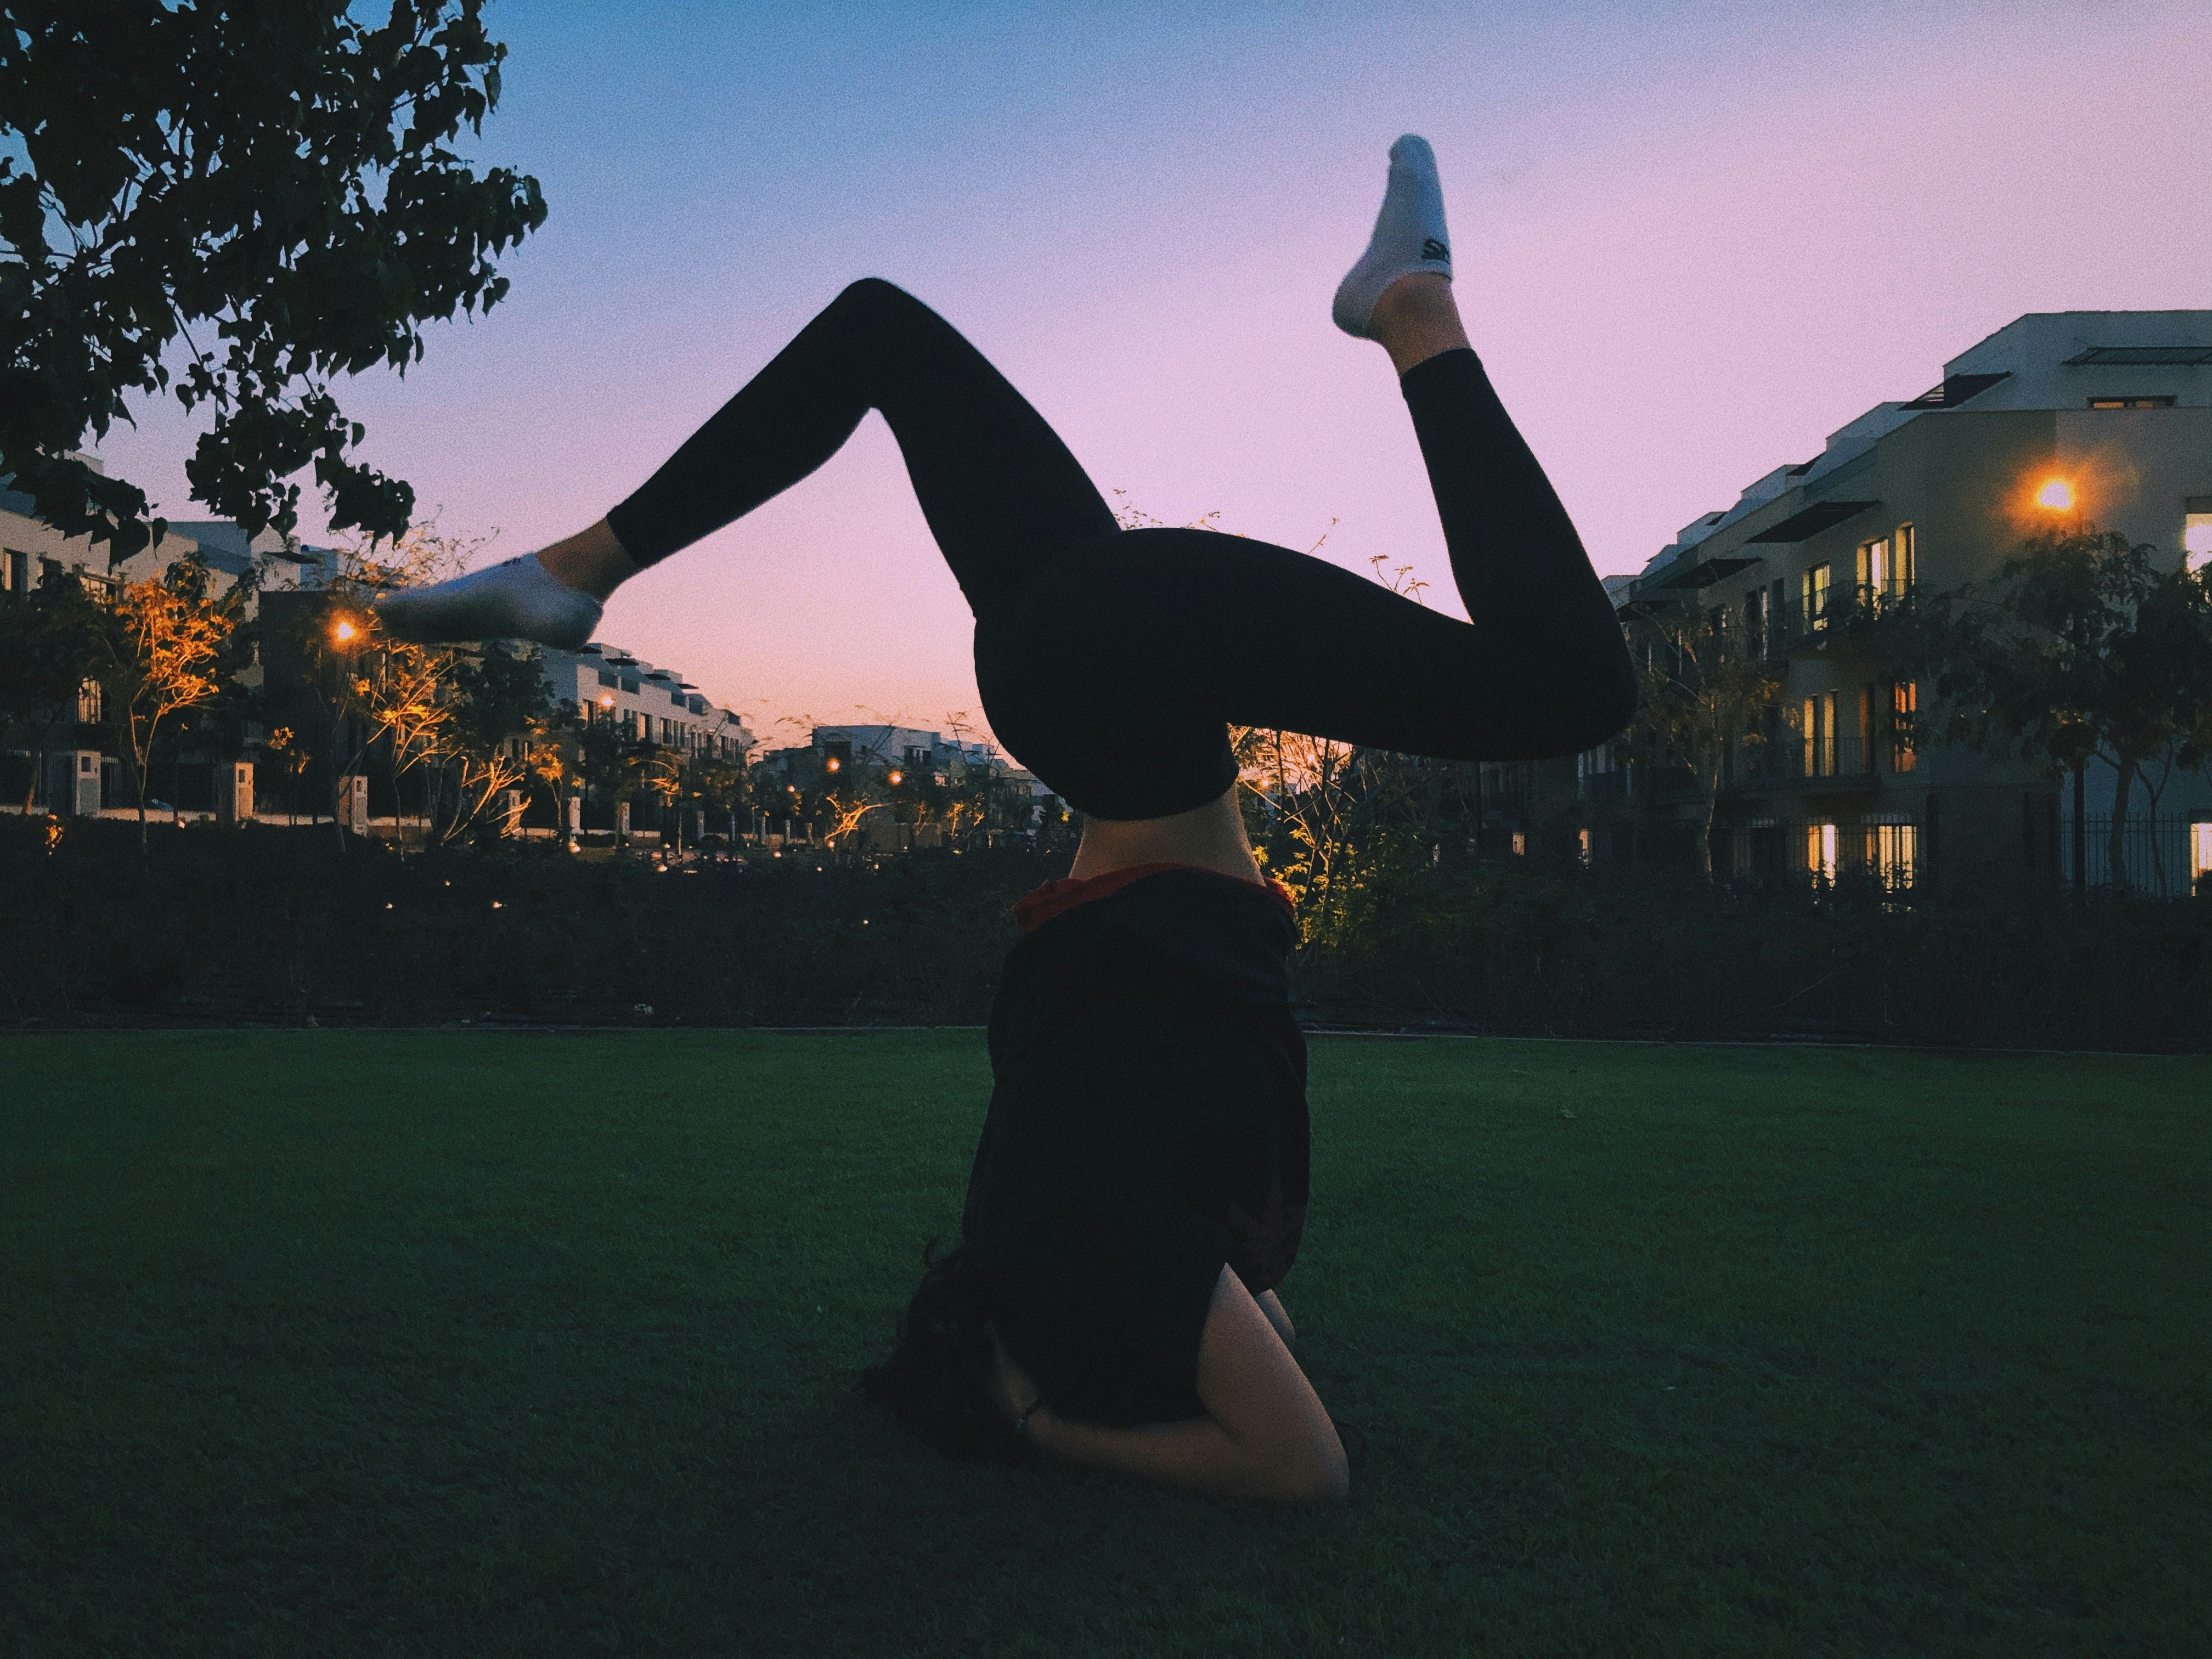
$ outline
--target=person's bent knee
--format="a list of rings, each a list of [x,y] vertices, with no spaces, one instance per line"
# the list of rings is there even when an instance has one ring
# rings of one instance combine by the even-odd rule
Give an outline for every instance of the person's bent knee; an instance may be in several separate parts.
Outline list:
[[[836,303],[848,307],[890,308],[921,307],[921,302],[905,290],[886,279],[871,276],[856,279],[840,292]]]

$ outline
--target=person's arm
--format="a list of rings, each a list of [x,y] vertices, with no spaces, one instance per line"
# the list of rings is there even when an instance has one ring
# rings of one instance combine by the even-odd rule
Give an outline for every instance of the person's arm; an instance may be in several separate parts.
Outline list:
[[[1196,1392],[1208,1415],[1187,1421],[1117,1428],[1062,1421],[1045,1406],[1028,1418],[1028,1431],[1040,1449],[1075,1461],[1212,1493],[1308,1503],[1342,1498],[1348,1492],[1348,1465],[1333,1423],[1267,1316],[1235,1274],[1224,1266],[1215,1289],[1200,1346]],[[1017,1414],[1037,1397],[1034,1384],[1000,1350],[994,1392],[1010,1414]]]

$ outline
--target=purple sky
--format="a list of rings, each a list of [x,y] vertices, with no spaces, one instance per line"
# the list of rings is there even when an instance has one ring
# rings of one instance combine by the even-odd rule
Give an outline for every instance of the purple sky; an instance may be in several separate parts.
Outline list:
[[[408,478],[451,532],[501,532],[485,559],[527,550],[597,519],[853,276],[876,273],[912,289],[975,340],[1059,428],[1098,483],[1170,523],[1218,511],[1219,525],[1303,550],[1339,520],[1323,554],[1362,571],[1376,553],[1431,580],[1430,601],[1459,612],[1418,453],[1383,354],[1333,330],[1328,298],[1371,225],[1389,141],[1417,130],[1439,153],[1464,309],[1475,343],[1606,573],[1636,569],[1680,526],[1878,401],[1926,390],[1948,358],[2025,311],[2212,306],[2212,154],[2203,99],[2212,11],[2197,3],[1691,5],[700,5],[504,0],[489,16],[511,48],[503,105],[467,153],[535,173],[551,205],[548,225],[506,264],[514,292],[483,321],[434,331],[422,365],[340,389],[378,464]],[[612,603],[600,637],[673,667],[768,730],[779,716],[934,725],[975,707],[965,608],[927,537],[887,431],[872,417],[841,456],[805,484],[629,586]],[[185,519],[183,419],[155,407],[100,453]]]

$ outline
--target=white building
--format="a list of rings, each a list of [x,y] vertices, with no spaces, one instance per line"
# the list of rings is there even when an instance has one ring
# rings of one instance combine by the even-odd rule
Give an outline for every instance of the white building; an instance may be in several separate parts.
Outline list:
[[[653,744],[741,767],[748,763],[756,738],[736,712],[715,703],[675,671],[654,665],[619,647],[594,641],[573,653],[544,647],[544,666],[556,702],[570,702],[593,723],[611,723],[629,742]]]
[[[2035,532],[2087,526],[2147,544],[2166,571],[2212,560],[2212,310],[2038,313],[2022,316],[1947,363],[1940,383],[1915,398],[1880,404],[1836,430],[1812,459],[1778,466],[1744,488],[1734,505],[1693,520],[1613,599],[1625,615],[1726,619],[1754,656],[1785,665],[1784,702],[1765,744],[1731,746],[1713,839],[1718,870],[1833,873],[1855,862],[1907,880],[1936,869],[2020,872],[2040,880],[2080,879],[2076,851],[2113,811],[2114,771],[2093,766],[2080,805],[2038,767],[2002,753],[1972,753],[1923,740],[1935,690],[1905,678],[1880,656],[1879,632],[1859,628],[1909,594],[1989,581]],[[1583,848],[1601,852],[1616,829],[1647,833],[1656,819],[1702,823],[1702,793],[1659,775],[1638,784],[1622,775],[1623,756],[1610,744],[1578,757],[1575,787]],[[2148,793],[2130,801],[2128,816],[2145,822],[2140,875],[2129,852],[2130,878],[2158,887],[2212,860],[2212,781],[2177,774],[2159,799],[2156,827],[2147,821]],[[2087,869],[2095,879],[2102,849],[2088,846]]]

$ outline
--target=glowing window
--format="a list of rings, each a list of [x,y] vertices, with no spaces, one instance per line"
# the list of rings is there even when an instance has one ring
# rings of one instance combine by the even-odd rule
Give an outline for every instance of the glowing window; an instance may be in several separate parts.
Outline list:
[[[1808,824],[1807,829],[1807,867],[1811,873],[1823,881],[1832,882],[1836,877],[1838,850],[1838,826],[1832,823]]]
[[[1917,827],[1908,823],[1881,823],[1867,826],[1867,857],[1875,874],[1885,887],[1894,889],[1913,884],[1917,848]]]
[[[1802,775],[1808,776],[1832,776],[1836,771],[1837,753],[1836,737],[1837,695],[1833,691],[1802,699],[1799,717]]]
[[[1887,589],[1891,578],[1892,568],[1891,542],[1887,537],[1862,544],[1857,550],[1857,580],[1859,586],[1871,596],[1879,594]]]
[[[2208,874],[2212,874],[2212,820],[2196,822],[2191,825],[2191,884],[2193,891]]]
[[[2091,410],[2140,410],[2169,408],[2175,406],[2174,396],[2142,396],[2105,395],[2088,398],[2087,405]]]
[[[2191,569],[2203,568],[2212,558],[2212,496],[2191,496],[2185,499],[2183,540],[2186,566]]]
[[[1804,628],[1808,631],[1826,629],[1828,593],[1830,584],[1830,566],[1824,562],[1809,568],[1801,575],[1801,595]]]
[[[1912,772],[1917,763],[1917,682],[1905,681],[1893,684],[1891,710],[1893,770],[1899,773]]]

